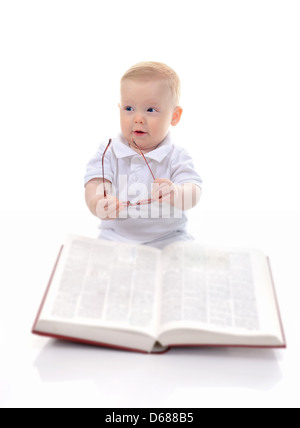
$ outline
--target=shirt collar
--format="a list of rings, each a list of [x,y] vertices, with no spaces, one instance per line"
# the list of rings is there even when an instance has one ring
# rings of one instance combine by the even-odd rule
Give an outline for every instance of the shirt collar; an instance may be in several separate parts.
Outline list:
[[[120,134],[118,137],[113,139],[112,144],[112,148],[115,154],[118,159],[133,156],[137,154],[132,148],[130,148],[127,142],[124,137]],[[145,157],[160,162],[167,156],[171,149],[171,139],[169,133],[164,140],[160,143],[158,147],[154,150],[145,154]]]

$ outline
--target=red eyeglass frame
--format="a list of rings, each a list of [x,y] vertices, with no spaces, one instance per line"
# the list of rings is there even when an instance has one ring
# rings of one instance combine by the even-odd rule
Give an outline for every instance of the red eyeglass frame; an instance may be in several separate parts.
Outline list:
[[[103,180],[104,198],[108,197],[107,196],[107,191],[105,187],[105,179],[104,164],[104,160],[106,153],[112,142],[112,139],[109,139],[108,145],[106,147],[103,153],[102,158],[102,172]],[[133,203],[129,201],[125,202],[121,202],[122,205],[127,207],[132,206],[132,207],[136,206],[152,204],[151,203],[155,201],[152,199],[148,199],[146,200],[138,201],[137,203]],[[155,181],[155,177],[149,165],[149,164],[142,151],[134,140],[132,140],[132,142],[136,147],[139,151],[145,162],[152,176],[154,181]]]

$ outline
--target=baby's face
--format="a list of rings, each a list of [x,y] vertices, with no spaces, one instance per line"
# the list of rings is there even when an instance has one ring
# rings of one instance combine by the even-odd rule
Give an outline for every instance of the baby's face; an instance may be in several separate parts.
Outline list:
[[[120,113],[121,129],[124,136],[133,149],[132,140],[134,140],[141,149],[146,153],[156,148],[164,139],[168,132],[170,125],[175,125],[179,122],[180,116],[178,120],[174,120],[174,113],[180,108],[175,106],[171,90],[165,80],[149,80],[151,81],[127,79],[121,84],[121,94]]]

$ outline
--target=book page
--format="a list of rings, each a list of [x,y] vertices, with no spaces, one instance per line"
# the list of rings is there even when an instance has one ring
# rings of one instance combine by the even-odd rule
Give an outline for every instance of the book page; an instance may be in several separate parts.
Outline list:
[[[167,247],[163,253],[163,264],[161,325],[164,329],[166,324],[176,322],[185,323],[189,325],[204,324],[215,329],[225,330],[240,329],[251,332],[260,331],[261,325],[255,288],[255,282],[253,274],[252,257],[250,253],[237,251],[224,251],[211,248],[204,248],[197,244],[178,244]]]
[[[156,288],[158,284],[161,251],[145,247],[85,238],[75,237],[69,239],[64,248],[60,262],[52,283],[40,319],[51,319],[84,324],[153,330],[156,318]]]

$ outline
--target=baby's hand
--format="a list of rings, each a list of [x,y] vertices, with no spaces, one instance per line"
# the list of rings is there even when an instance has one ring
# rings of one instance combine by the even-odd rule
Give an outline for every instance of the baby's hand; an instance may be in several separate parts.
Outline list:
[[[98,201],[96,209],[97,216],[102,220],[110,220],[118,218],[120,211],[121,211],[125,208],[122,204],[116,197],[108,195],[104,198],[102,198]]]
[[[153,199],[162,203],[174,204],[174,201],[178,200],[177,199],[179,194],[177,186],[171,181],[167,179],[156,179],[153,184],[152,187],[152,197]]]

